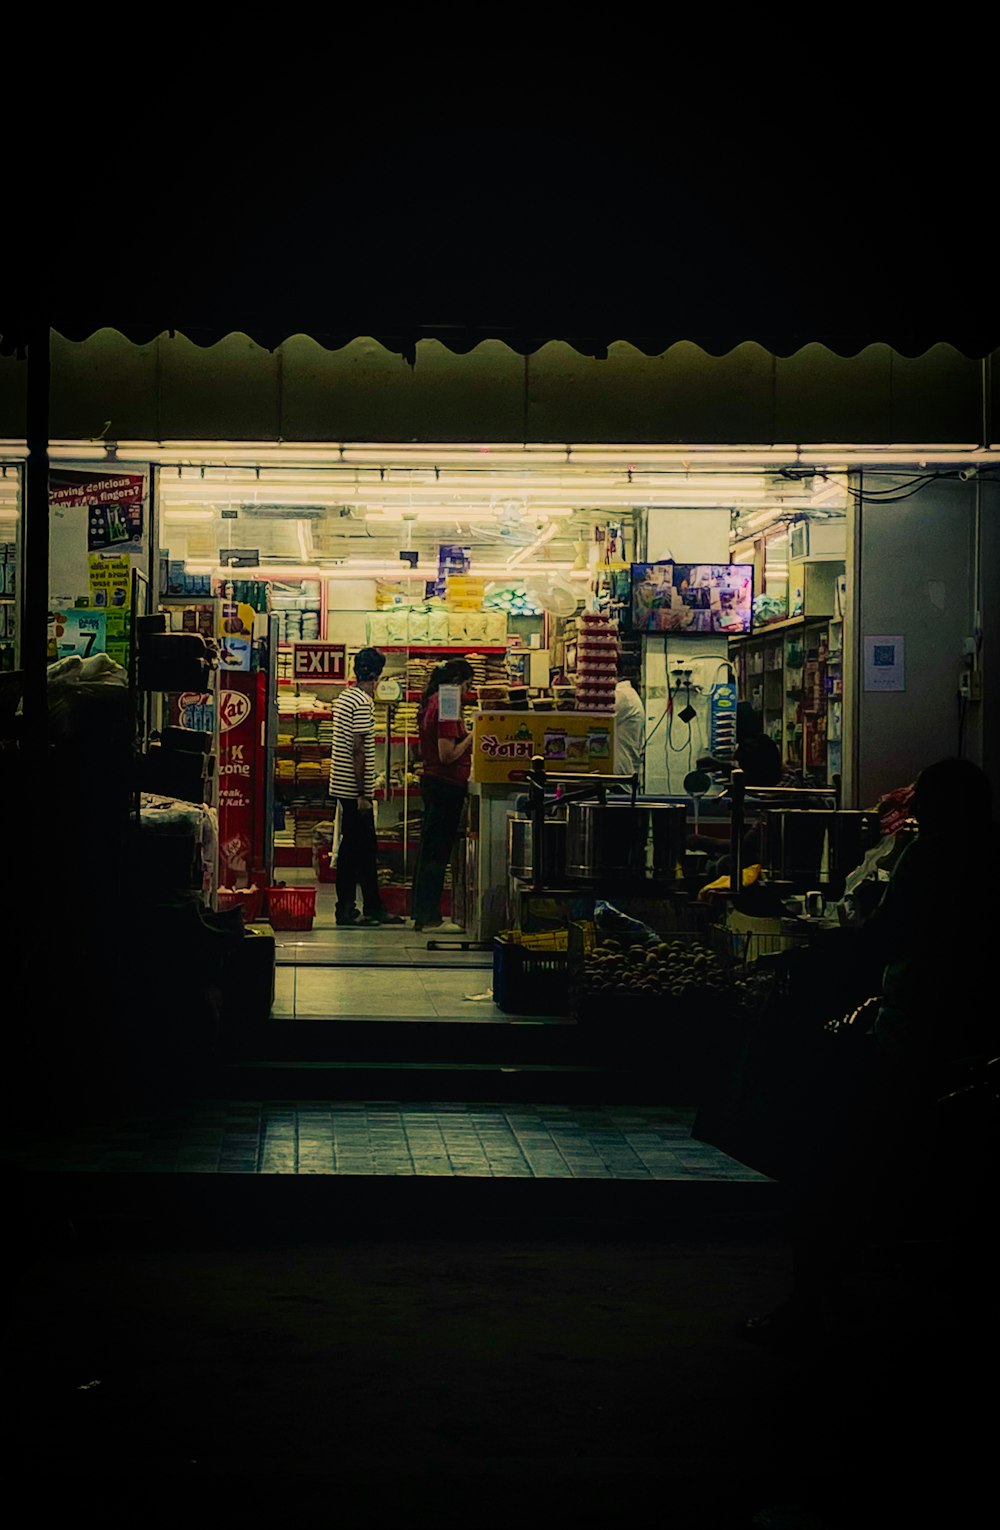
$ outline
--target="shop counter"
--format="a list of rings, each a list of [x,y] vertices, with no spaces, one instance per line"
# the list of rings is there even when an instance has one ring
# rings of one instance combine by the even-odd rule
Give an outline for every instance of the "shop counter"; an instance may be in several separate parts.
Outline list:
[[[514,710],[478,712],[474,722],[472,781],[481,785],[507,785],[525,780],[533,758],[540,755],[553,771],[609,772],[614,767],[614,712]]]

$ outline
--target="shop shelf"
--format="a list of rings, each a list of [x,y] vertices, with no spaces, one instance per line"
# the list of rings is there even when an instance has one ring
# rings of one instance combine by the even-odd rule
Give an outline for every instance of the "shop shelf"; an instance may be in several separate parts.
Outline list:
[[[412,653],[449,653],[464,654],[471,653],[494,654],[506,654],[508,649],[506,644],[493,644],[471,641],[466,643],[456,644],[379,644],[379,649],[386,652],[405,651]]]

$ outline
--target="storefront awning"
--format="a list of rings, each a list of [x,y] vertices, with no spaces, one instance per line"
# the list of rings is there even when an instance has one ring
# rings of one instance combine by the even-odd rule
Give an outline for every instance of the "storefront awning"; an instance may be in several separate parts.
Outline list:
[[[647,357],[660,356],[677,343],[688,342],[712,357],[722,357],[750,341],[777,358],[789,358],[813,343],[842,358],[854,357],[872,345],[886,346],[901,357],[918,358],[938,344],[947,344],[966,358],[978,360],[1000,349],[1000,321],[991,327],[948,322],[932,328],[919,315],[911,328],[888,322],[835,330],[747,324],[703,330],[691,325],[645,323],[599,327],[583,318],[578,324],[538,326],[445,323],[416,326],[375,315],[346,324],[342,315],[308,312],[263,313],[252,303],[244,309],[192,316],[163,312],[154,317],[136,317],[110,309],[106,314],[54,314],[50,325],[63,339],[84,342],[103,329],[113,329],[137,346],[149,345],[163,333],[179,333],[201,348],[214,346],[231,335],[245,335],[263,349],[273,352],[293,336],[305,335],[329,351],[341,351],[359,338],[371,337],[389,352],[413,364],[420,341],[434,340],[456,355],[466,355],[485,341],[499,341],[520,356],[531,356],[554,340],[567,345],[583,357],[605,359],[614,343],[625,342]],[[29,329],[15,318],[5,323],[0,317],[0,355],[16,355],[29,345]]]

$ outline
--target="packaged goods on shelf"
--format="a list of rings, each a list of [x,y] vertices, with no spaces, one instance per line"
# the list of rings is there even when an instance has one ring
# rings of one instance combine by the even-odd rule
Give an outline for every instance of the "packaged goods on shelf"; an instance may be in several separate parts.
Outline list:
[[[418,718],[419,704],[415,702],[404,702],[397,705],[393,718],[393,730],[396,735],[415,735],[418,730]]]
[[[409,614],[405,608],[387,611],[385,618],[387,635],[385,641],[388,645],[405,645],[409,640],[408,634],[409,630],[408,618]]]
[[[376,647],[385,646],[389,641],[388,616],[387,612],[370,613],[366,621],[366,636],[368,645]]]
[[[584,612],[581,616],[578,630],[575,704],[577,710],[592,711],[613,711],[617,673],[617,658],[619,643],[616,625],[602,613]]]
[[[405,680],[406,688],[423,691],[425,687],[430,673],[433,667],[433,661],[417,658],[410,658],[407,662],[405,674]]]
[[[486,581],[483,577],[469,574],[450,574],[446,577],[445,602],[448,610],[481,610],[483,600],[485,596]]]

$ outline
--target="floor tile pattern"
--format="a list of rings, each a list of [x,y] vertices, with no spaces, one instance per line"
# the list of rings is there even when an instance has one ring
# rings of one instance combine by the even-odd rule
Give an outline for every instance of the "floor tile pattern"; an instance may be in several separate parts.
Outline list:
[[[762,1177],[691,1136],[692,1111],[677,1107],[581,1107],[547,1104],[244,1101],[204,1101],[172,1119],[137,1118],[102,1132],[94,1128],[67,1136],[21,1133],[6,1156],[28,1169],[92,1172],[471,1176],[678,1180],[761,1181]]]

